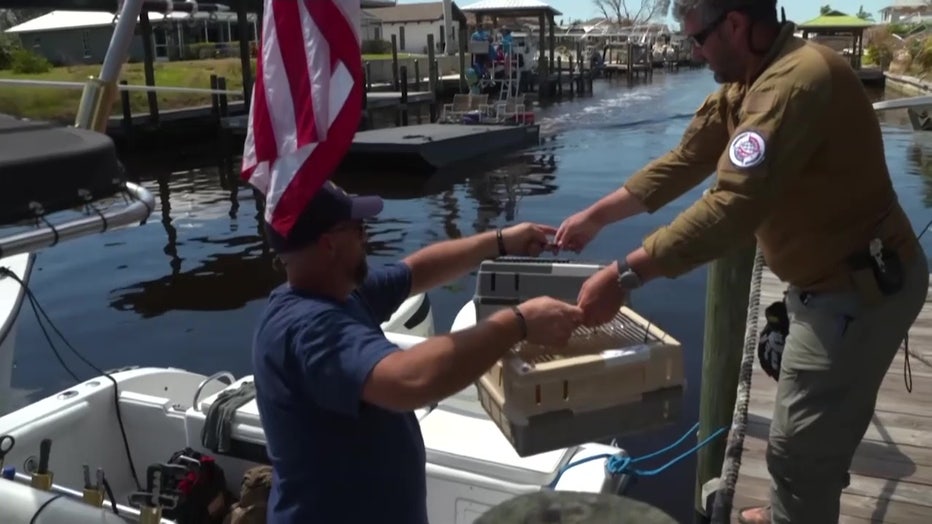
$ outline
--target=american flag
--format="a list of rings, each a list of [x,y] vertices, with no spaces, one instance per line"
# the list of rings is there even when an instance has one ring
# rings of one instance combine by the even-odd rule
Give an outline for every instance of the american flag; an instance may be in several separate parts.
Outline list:
[[[287,235],[297,216],[309,200],[331,175],[349,148],[359,124],[362,108],[363,70],[359,36],[360,0],[265,0],[262,33],[258,47],[257,66],[243,154],[241,177],[265,195],[265,219],[279,234]]]

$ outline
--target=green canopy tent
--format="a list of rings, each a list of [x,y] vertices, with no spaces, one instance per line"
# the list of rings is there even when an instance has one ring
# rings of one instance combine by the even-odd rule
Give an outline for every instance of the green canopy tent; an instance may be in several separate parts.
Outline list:
[[[863,52],[863,34],[865,29],[873,27],[875,23],[835,10],[834,10],[799,25],[798,28],[803,31],[803,38],[808,39],[810,35],[829,36],[850,36],[852,43],[852,54],[850,58],[852,67],[856,70],[861,70],[861,59]]]

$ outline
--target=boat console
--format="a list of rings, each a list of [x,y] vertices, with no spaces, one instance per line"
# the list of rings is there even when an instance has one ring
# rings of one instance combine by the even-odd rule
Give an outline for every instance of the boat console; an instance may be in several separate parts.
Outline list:
[[[144,221],[154,208],[154,198],[150,192],[128,180],[117,156],[114,143],[107,135],[86,129],[18,118],[0,114],[0,181],[5,189],[0,192],[0,226],[36,224],[32,230],[0,236],[0,257],[32,252],[67,239],[98,233]],[[95,202],[124,193],[132,202],[124,206],[109,206],[104,212],[94,207]],[[49,219],[49,215],[72,209],[84,211],[84,217],[56,223]]]
[[[85,129],[58,126],[45,122],[26,120],[0,114],[0,181],[5,189],[0,194],[0,223],[12,223],[83,205],[95,200],[112,196],[122,189],[126,177],[118,162],[114,144],[106,135]]]

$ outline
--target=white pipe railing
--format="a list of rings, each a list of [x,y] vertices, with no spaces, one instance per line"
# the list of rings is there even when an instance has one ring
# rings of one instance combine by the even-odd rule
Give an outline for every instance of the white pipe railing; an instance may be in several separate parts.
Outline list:
[[[167,86],[126,85],[118,84],[117,88],[121,91],[167,92],[186,93],[223,94],[230,96],[243,96],[243,91],[222,90],[218,90],[206,88],[200,88]],[[18,79],[0,78],[0,85],[21,86],[51,88],[80,89],[84,89],[86,84],[81,82],[28,79]]]
[[[43,227],[38,227],[29,231],[0,238],[0,256],[5,257],[17,254],[36,251],[42,248],[53,246],[63,241],[125,227],[145,222],[155,207],[154,195],[141,185],[125,181],[125,192],[133,201],[126,206],[115,210],[108,210],[97,213],[90,213],[84,218],[74,220],[58,225],[48,223]]]
[[[925,96],[919,96],[874,102],[873,107],[875,111],[881,111],[898,109],[919,108],[932,107],[932,96],[927,95]]]

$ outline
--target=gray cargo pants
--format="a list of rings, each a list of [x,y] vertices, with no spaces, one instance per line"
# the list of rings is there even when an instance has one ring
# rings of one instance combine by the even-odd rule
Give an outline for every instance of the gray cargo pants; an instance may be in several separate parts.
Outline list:
[[[927,255],[921,250],[904,267],[904,289],[875,305],[865,306],[854,293],[830,293],[807,296],[791,286],[785,298],[791,324],[784,349],[766,459],[772,482],[771,492],[772,522],[778,524],[829,524],[838,522],[841,491],[846,487],[848,470],[855,452],[872,419],[879,387],[909,328],[917,317],[925,301],[929,280]]]

